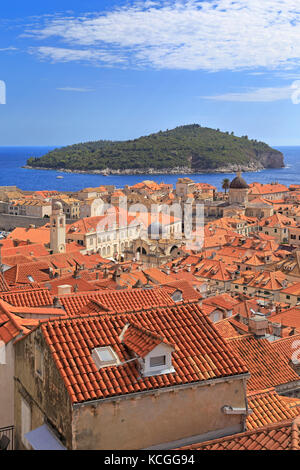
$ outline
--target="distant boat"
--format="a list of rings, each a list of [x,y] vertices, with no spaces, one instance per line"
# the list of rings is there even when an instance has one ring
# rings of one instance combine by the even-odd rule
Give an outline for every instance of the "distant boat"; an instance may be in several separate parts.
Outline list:
[[[60,176],[55,177],[58,179],[63,179],[65,177],[58,175]]]

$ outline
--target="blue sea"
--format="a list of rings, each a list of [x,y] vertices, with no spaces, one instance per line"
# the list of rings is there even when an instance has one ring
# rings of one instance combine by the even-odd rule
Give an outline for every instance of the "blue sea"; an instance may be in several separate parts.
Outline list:
[[[119,188],[123,187],[127,184],[131,185],[149,178],[159,183],[162,182],[175,184],[178,177],[187,176],[198,182],[204,182],[209,183],[215,186],[220,190],[223,179],[227,177],[233,179],[234,173],[222,173],[178,175],[123,175],[119,176],[113,175],[106,176],[90,174],[65,173],[49,170],[34,170],[21,168],[26,164],[27,159],[32,156],[37,157],[41,156],[55,147],[0,147],[0,186],[9,186],[14,185],[24,190],[43,190],[41,189],[64,191],[76,191],[88,187],[96,187],[100,185],[114,185]],[[269,183],[273,181],[277,181],[283,184],[288,185],[297,183],[300,184],[300,147],[275,147],[284,154],[285,160],[285,168],[279,169],[268,169],[257,172],[249,172],[242,174],[248,183],[256,181],[263,183]],[[57,176],[63,176],[63,179],[57,179]]]

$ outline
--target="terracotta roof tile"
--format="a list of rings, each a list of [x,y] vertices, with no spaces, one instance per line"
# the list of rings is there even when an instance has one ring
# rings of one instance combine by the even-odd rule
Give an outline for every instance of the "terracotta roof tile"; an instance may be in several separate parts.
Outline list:
[[[299,377],[293,369],[288,364],[285,358],[279,352],[275,351],[270,342],[266,338],[258,339],[251,335],[244,335],[236,338],[228,338],[227,341],[235,351],[246,363],[251,376],[247,384],[248,390],[250,391],[266,389],[290,382],[294,382],[299,380]]]
[[[284,398],[277,394],[275,390],[271,388],[271,390],[252,393],[248,397],[248,404],[252,412],[247,418],[247,430],[250,430],[265,426],[269,424],[276,423],[297,417],[300,413],[300,408],[291,408],[285,400]]]
[[[247,369],[244,363],[218,333],[211,322],[203,315],[199,306],[195,304],[185,304],[185,305],[156,308],[128,314],[105,314],[92,317],[83,317],[66,320],[50,321],[41,325],[41,330],[52,352],[54,361],[62,376],[72,401],[78,402],[96,398],[97,399],[175,385],[246,373]],[[131,356],[119,337],[125,325],[132,322],[138,327],[163,337],[168,342],[176,345],[176,351],[172,353],[174,367],[176,372],[157,376],[141,377],[135,360],[119,366],[113,366],[102,368],[98,371],[91,354],[92,349],[96,347],[111,346],[118,356],[121,362],[129,360]],[[79,366],[84,367],[86,388],[83,389],[81,381],[78,377],[83,378]],[[65,374],[61,373],[62,367]]]
[[[174,345],[170,344],[165,338],[149,330],[136,325],[132,322],[125,325],[126,331],[124,331],[122,339],[122,343],[139,356],[143,358],[157,346],[162,343],[164,343],[174,348]]]
[[[237,330],[232,322],[231,318],[226,318],[224,319],[219,321],[215,323],[214,324],[219,333],[220,333],[222,337],[227,338],[235,337],[239,334]]]
[[[291,420],[270,425],[257,429],[229,436],[184,447],[179,450],[186,450],[299,450],[299,418],[297,418],[293,421]]]
[[[111,291],[109,290],[89,292],[74,294],[68,294],[60,296],[60,301],[69,316],[81,314],[94,313],[95,311],[92,305],[90,312],[83,308],[92,300],[97,302],[106,308],[118,313],[146,308],[156,307],[170,305],[174,305],[174,302],[168,293],[163,288],[155,288],[151,289],[141,289],[119,290]]]
[[[293,356],[297,356],[294,358],[300,360],[298,353],[297,355],[297,351],[299,351],[300,341],[300,334],[296,334],[288,337],[276,340],[271,343],[272,349],[280,354],[284,357],[285,357],[288,363],[292,360]]]
[[[162,287],[164,289],[171,295],[179,289],[182,293],[182,297],[183,301],[198,301],[202,299],[202,295],[197,291],[194,289],[191,283],[183,279],[184,280],[179,280],[169,281],[167,284],[163,284]]]
[[[34,307],[51,306],[53,303],[53,299],[49,293],[48,289],[44,289],[40,289],[20,290],[16,291],[12,290],[8,292],[0,292],[0,298],[8,303],[17,307]]]

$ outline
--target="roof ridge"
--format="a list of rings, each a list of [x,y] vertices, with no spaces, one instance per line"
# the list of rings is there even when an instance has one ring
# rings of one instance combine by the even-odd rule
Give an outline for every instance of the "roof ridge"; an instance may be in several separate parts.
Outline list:
[[[177,302],[172,305],[168,305],[152,307],[141,307],[140,309],[124,311],[125,312],[114,312],[116,311],[103,313],[102,312],[101,317],[108,316],[119,316],[126,315],[132,313],[147,312],[159,309],[171,309],[179,307],[177,306],[195,305],[200,310],[202,315],[204,314],[201,308],[198,304],[198,301],[180,301],[182,302]],[[56,321],[68,321],[81,320],[85,320],[89,318],[99,318],[99,313],[93,313],[95,314],[76,315],[65,318],[55,319],[49,319],[47,322],[52,323]],[[244,337],[246,336],[248,335],[244,335]]]

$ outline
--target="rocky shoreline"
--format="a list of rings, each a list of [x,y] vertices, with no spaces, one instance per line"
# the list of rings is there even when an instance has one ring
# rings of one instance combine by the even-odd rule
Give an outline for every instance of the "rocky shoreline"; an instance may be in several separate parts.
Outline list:
[[[48,170],[67,173],[90,174],[97,174],[105,176],[112,175],[139,175],[137,174],[145,175],[182,174],[196,174],[219,173],[234,173],[238,171],[247,172],[257,172],[266,169],[266,167],[259,163],[254,163],[252,162],[247,165],[239,165],[235,164],[230,166],[210,169],[201,169],[201,171],[193,169],[189,167],[178,167],[162,169],[160,170],[152,168],[136,169],[115,170],[108,168],[104,170],[74,170],[59,168],[34,167],[27,165],[23,166],[22,168],[27,169],[43,170],[50,171]]]

